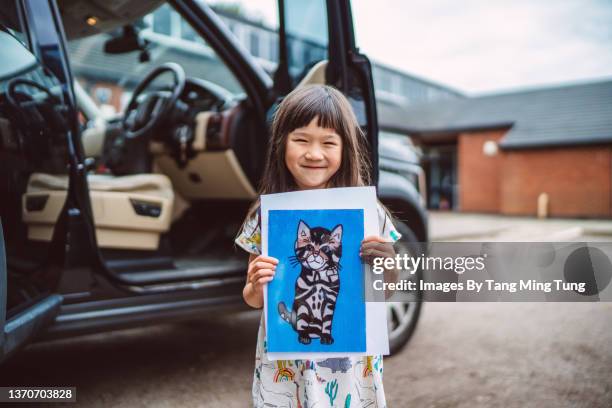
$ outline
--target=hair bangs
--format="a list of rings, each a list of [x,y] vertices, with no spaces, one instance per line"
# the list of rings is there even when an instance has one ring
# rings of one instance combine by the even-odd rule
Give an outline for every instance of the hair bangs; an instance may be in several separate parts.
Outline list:
[[[289,133],[299,128],[306,127],[316,118],[318,127],[333,129],[344,139],[346,135],[347,125],[343,120],[343,110],[337,97],[328,91],[328,89],[321,87],[314,87],[305,89],[301,93],[299,89],[292,99],[293,105],[291,117],[285,122],[287,125],[283,131]]]

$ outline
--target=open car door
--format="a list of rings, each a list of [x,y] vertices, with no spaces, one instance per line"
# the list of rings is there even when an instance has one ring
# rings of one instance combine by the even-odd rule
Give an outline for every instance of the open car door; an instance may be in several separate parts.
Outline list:
[[[0,361],[5,359],[51,324],[59,312],[64,298],[56,292],[60,269],[47,266],[61,264],[65,242],[65,218],[61,218],[51,229],[52,238],[49,243],[39,244],[30,239],[40,230],[25,231],[22,220],[38,221],[40,207],[54,199],[52,195],[42,195],[37,192],[32,180],[45,172],[66,173],[66,156],[64,152],[68,119],[65,102],[66,78],[58,78],[45,60],[48,53],[57,61],[57,48],[51,46],[55,31],[49,28],[54,25],[52,2],[20,1],[12,0],[3,3],[3,9],[0,15],[0,55],[4,56],[0,62],[0,181],[0,317]],[[56,202],[59,208],[64,208],[64,200]]]
[[[6,255],[4,237],[1,222],[0,223],[0,327],[2,330],[0,333],[0,362],[4,360],[14,352],[29,341],[41,329],[50,323],[58,312],[63,299],[61,295],[55,294],[50,294],[32,302],[14,313],[7,318],[7,276]]]
[[[351,8],[349,0],[279,0],[279,64],[274,76],[274,86],[277,94],[283,96],[296,87],[308,84],[326,84],[331,85],[342,91],[348,98],[355,112],[360,125],[366,136],[372,167],[372,181],[375,186],[378,182],[378,125],[371,65],[367,57],[359,52],[355,45]]]

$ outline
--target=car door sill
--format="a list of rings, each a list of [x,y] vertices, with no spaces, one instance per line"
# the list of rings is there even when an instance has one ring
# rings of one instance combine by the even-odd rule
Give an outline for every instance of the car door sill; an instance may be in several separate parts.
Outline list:
[[[245,270],[246,266],[244,260],[223,260],[225,261],[208,262],[200,266],[181,267],[170,269],[148,271],[128,272],[123,272],[119,274],[124,280],[134,285],[147,285],[176,282],[207,280],[218,280],[239,277],[244,281],[246,272]]]

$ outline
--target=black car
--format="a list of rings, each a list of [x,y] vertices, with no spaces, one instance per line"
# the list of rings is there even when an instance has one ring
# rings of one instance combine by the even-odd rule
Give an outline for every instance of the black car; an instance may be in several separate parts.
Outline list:
[[[378,125],[370,62],[355,47],[349,0],[315,1],[279,0],[279,29],[273,43],[279,63],[267,71],[241,46],[221,15],[204,2],[195,0],[102,2],[90,0],[7,0],[0,12],[0,287],[0,362],[28,342],[196,317],[211,312],[246,309],[241,294],[245,279],[246,255],[232,243],[261,176],[271,113],[280,99],[294,88],[309,83],[328,83],[340,89],[349,98],[368,139],[372,162],[378,170]],[[426,218],[419,192],[401,157],[395,152],[381,158],[381,170],[375,174],[380,199],[397,215],[401,234],[400,251],[412,251],[414,243],[427,241]],[[389,326],[392,351],[398,349],[408,340],[418,319],[421,297],[416,292],[409,302],[389,302]]]

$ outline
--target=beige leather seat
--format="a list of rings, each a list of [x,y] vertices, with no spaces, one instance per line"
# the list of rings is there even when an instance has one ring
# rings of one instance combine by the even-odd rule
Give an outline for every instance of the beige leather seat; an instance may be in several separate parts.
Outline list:
[[[113,248],[153,250],[158,248],[161,233],[168,231],[171,222],[174,198],[171,182],[164,174],[141,174],[118,177],[106,175],[87,175],[98,245],[104,248]],[[26,192],[23,196],[23,220],[28,226],[28,237],[33,240],[51,241],[53,229],[65,202],[68,188],[68,176],[34,173],[29,178]]]

